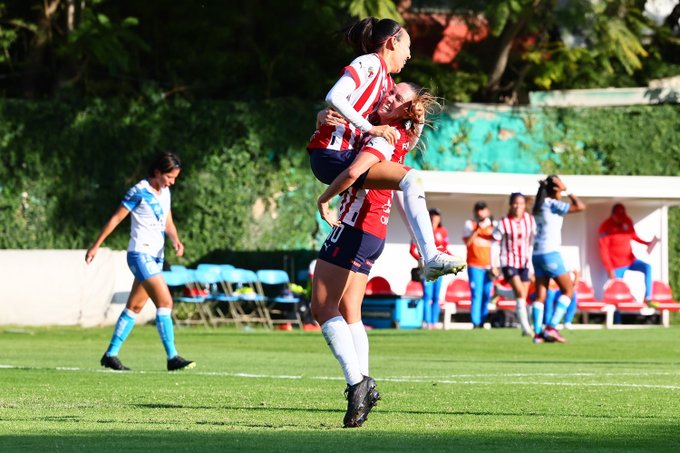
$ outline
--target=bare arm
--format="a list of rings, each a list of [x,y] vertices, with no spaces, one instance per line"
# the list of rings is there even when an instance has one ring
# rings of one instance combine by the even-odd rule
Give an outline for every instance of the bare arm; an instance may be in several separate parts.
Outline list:
[[[466,246],[468,246],[478,237],[480,233],[480,229],[479,224],[470,223],[470,227],[467,227],[468,223],[466,221],[466,225],[464,234],[467,234],[467,236],[463,236],[463,241]],[[473,230],[472,225],[476,225]]]
[[[567,196],[568,196],[571,202],[569,209],[566,214],[580,212],[586,210],[586,205],[582,202],[573,194],[567,191],[567,189],[563,181],[559,178],[554,178],[553,181],[556,185],[557,189],[561,192],[567,192]]]
[[[335,227],[339,223],[337,219],[333,219],[328,208],[328,203],[334,196],[339,194],[348,189],[360,176],[371,168],[375,164],[379,161],[378,157],[371,153],[367,152],[360,152],[349,167],[339,174],[322,195],[318,199],[317,206],[322,218],[330,225]]]
[[[345,124],[346,122],[345,118],[334,110],[329,107],[318,112],[317,117],[316,127],[318,128],[322,125],[327,125],[336,126]]]
[[[177,257],[183,256],[184,246],[182,242],[180,241],[176,227],[174,223],[172,215],[172,211],[169,211],[166,223],[166,233],[169,237],[173,245]]]
[[[104,241],[115,229],[130,212],[122,205],[118,207],[118,208],[106,224],[105,224],[97,238],[90,248],[87,250],[85,258],[86,263],[89,264],[94,258],[99,248]]]
[[[572,213],[584,211],[586,209],[586,205],[572,193],[569,193],[568,196],[571,202],[571,205],[569,209],[568,213]]]
[[[478,229],[475,229],[470,236],[464,237],[463,236],[463,240],[466,246],[468,246],[478,237],[479,233],[478,234]]]

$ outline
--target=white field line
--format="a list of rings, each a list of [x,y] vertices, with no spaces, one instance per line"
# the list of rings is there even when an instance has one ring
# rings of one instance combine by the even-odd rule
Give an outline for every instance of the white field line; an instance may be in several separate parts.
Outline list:
[[[523,373],[521,374],[464,375],[432,376],[427,377],[417,376],[378,377],[376,380],[385,382],[412,383],[470,385],[496,385],[500,384],[519,385],[530,385],[577,387],[614,387],[680,390],[680,385],[594,382],[554,382],[521,380],[517,381],[491,381],[455,379],[448,379],[453,377],[563,377],[586,376],[590,377],[609,376],[619,376],[624,373],[568,373],[564,374],[550,373]],[[344,380],[338,376],[271,375],[265,374],[217,372],[200,372],[190,371],[186,375],[251,378],[256,379],[273,379],[296,380],[304,379],[317,380]],[[0,369],[41,370],[76,372],[121,373],[113,370],[107,370],[71,367],[46,368],[8,365],[0,364]],[[642,376],[667,375],[676,375],[680,373],[625,373],[629,375]],[[164,371],[129,371],[123,373],[146,374],[168,374]]]

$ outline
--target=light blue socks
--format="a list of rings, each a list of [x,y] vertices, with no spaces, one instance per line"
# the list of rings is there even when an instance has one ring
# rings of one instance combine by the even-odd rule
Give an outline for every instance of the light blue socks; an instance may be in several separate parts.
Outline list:
[[[167,354],[168,360],[178,355],[174,342],[174,328],[171,316],[172,308],[157,308],[156,325],[159,335]]]
[[[555,309],[552,318],[548,324],[550,327],[556,328],[562,320],[571,302],[571,299],[565,295],[560,295],[557,301]]]
[[[537,303],[535,300],[532,306],[532,316],[534,327],[534,333],[537,335],[541,333],[542,331],[544,311],[544,303]]]
[[[123,343],[128,337],[134,326],[137,314],[126,308],[122,312],[117,321],[111,342],[106,352],[106,355],[112,357],[117,356]]]

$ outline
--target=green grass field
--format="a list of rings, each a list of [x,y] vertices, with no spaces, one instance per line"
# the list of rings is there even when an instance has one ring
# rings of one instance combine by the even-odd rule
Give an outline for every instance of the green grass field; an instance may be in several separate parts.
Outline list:
[[[375,377],[383,399],[361,429],[341,429],[345,406],[340,369],[318,332],[245,332],[224,328],[211,331],[184,328],[176,331],[179,353],[199,363],[195,369],[173,374],[164,371],[165,359],[154,326],[137,326],[119,356],[134,372],[119,373],[101,370],[98,361],[108,343],[113,328],[91,329],[65,328],[0,330],[0,451],[147,450],[362,451],[426,450],[547,452],[586,451],[680,451],[680,328],[619,331],[568,331],[569,344],[533,344],[514,330],[468,331],[402,331],[374,330],[369,333],[372,351],[371,374]]]

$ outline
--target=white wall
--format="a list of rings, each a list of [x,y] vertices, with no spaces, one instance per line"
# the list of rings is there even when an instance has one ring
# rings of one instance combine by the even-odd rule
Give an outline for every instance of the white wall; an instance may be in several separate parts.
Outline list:
[[[0,250],[0,325],[34,326],[49,325],[79,325],[87,327],[114,323],[124,307],[134,278],[126,265],[126,251],[113,251],[105,248],[100,250],[95,259],[89,266],[84,263],[85,250]],[[148,302],[137,320],[144,322],[154,318],[156,309]]]
[[[592,283],[597,296],[601,297],[602,287],[608,278],[601,262],[598,245],[598,227],[609,216],[614,200],[583,199],[588,209],[584,212],[566,215],[563,229],[563,245],[562,252],[567,269],[580,269],[584,280]],[[645,245],[633,243],[633,251],[638,258],[651,264],[653,269],[653,278],[667,280],[668,275],[667,230],[667,207],[645,201],[628,200],[624,202],[640,237],[647,240],[655,235],[663,239],[648,256]],[[501,218],[507,211],[507,197],[495,195],[476,196],[464,195],[437,195],[428,195],[428,206],[437,208],[441,211],[443,224],[448,229],[452,252],[462,256],[467,255],[462,239],[464,221],[472,217],[472,207],[477,200],[485,200],[492,211],[494,218]],[[374,265],[371,276],[378,275],[385,277],[390,283],[395,292],[402,294],[410,277],[410,270],[418,264],[409,254],[410,237],[398,211],[394,209],[391,218],[384,252]],[[634,294],[641,300],[644,295],[644,281],[642,275],[636,272],[627,272],[624,278],[628,281]],[[465,271],[462,276],[467,279]]]

